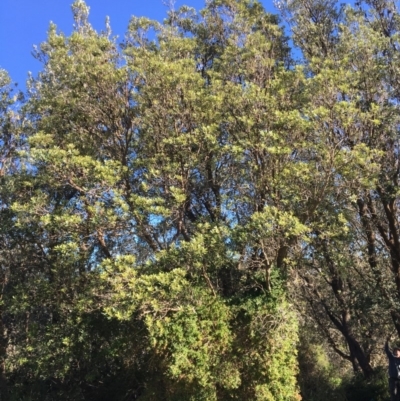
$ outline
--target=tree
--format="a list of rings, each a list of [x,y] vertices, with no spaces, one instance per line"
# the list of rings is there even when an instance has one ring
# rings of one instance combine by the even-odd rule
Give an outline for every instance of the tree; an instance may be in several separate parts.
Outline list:
[[[13,176],[17,172],[20,162],[16,151],[23,149],[23,142],[20,131],[21,123],[21,119],[18,109],[18,104],[22,99],[21,94],[13,95],[13,86],[11,80],[5,70],[0,69],[0,223],[0,332],[0,400],[7,400],[8,394],[6,371],[5,367],[9,342],[10,328],[8,324],[9,317],[7,312],[9,292],[13,282],[13,277],[15,273],[10,263],[18,252],[15,248],[17,247],[16,239],[12,232],[12,213],[10,209],[11,204],[18,196],[15,192]]]
[[[360,367],[367,378],[372,374],[371,354],[381,347],[381,339],[390,329],[390,318],[397,328],[398,274],[396,251],[398,233],[397,188],[398,184],[397,117],[398,112],[397,63],[398,51],[396,39],[398,28],[398,13],[394,3],[382,1],[374,2],[359,2],[353,7],[340,8],[336,2],[309,2],[297,1],[289,3],[282,2],[281,6],[293,27],[294,39],[302,51],[310,78],[316,84],[309,116],[313,120],[315,132],[323,132],[332,155],[338,155],[331,165],[332,180],[325,206],[328,213],[320,215],[307,250],[301,275],[304,280],[306,297],[311,305],[315,318],[338,353],[352,361],[355,371]],[[345,340],[349,352],[344,353],[332,336],[327,320]]]
[[[303,60],[296,63],[278,17],[266,13],[259,2],[244,0],[212,0],[199,13],[188,7],[170,11],[164,23],[132,17],[125,41],[120,45],[112,38],[108,22],[105,32],[97,33],[88,22],[89,8],[82,0],[72,4],[75,26],[70,36],[59,33],[53,24],[35,56],[44,65],[40,74],[30,80],[26,106],[13,105],[7,79],[1,76],[0,130],[1,206],[2,319],[0,353],[2,387],[8,384],[14,399],[109,400],[295,400],[300,398],[296,380],[298,369],[295,352],[300,318],[303,334],[317,326],[315,337],[330,345],[329,357],[335,353],[369,381],[376,377],[381,338],[394,326],[399,332],[398,147],[397,10],[385,1],[358,3],[353,7],[340,7],[333,1],[293,1],[279,4],[291,26],[293,42],[301,49]],[[313,348],[312,338],[301,347],[302,386],[305,396],[323,394],[308,385],[314,373],[327,380],[326,368],[312,370],[305,355]],[[339,398],[359,382],[349,380],[347,388],[326,380]]]
[[[199,15],[186,8],[170,13],[164,25],[144,19],[132,18],[123,54],[107,33],[97,34],[87,21],[88,8],[81,0],[73,3],[75,30],[69,38],[50,27],[48,40],[40,46],[36,57],[43,62],[43,71],[30,84],[30,98],[26,108],[31,124],[26,164],[31,167],[21,178],[30,191],[12,204],[16,227],[24,232],[23,242],[33,250],[24,281],[14,288],[13,309],[20,327],[13,352],[8,356],[10,374],[20,397],[57,397],[61,399],[110,399],[111,381],[119,383],[114,399],[220,400],[224,399],[299,400],[296,382],[297,363],[294,350],[297,339],[297,321],[286,299],[284,281],[291,248],[304,237],[307,205],[302,204],[297,192],[310,190],[314,168],[302,162],[307,144],[302,139],[305,123],[298,109],[304,101],[304,76],[301,69],[292,69],[286,42],[276,18],[266,14],[258,2],[230,1],[210,2]],[[154,29],[156,40],[148,39]],[[298,203],[294,211],[290,202]]]

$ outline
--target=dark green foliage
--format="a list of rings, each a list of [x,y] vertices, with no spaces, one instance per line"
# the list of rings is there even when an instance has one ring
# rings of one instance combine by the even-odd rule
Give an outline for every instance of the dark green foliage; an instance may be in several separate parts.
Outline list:
[[[367,380],[361,375],[357,375],[346,380],[342,383],[343,390],[348,400],[361,401],[385,401],[389,399],[388,385],[387,368],[380,368],[375,371],[374,376]]]
[[[340,365],[331,363],[335,360],[330,353],[330,349],[328,345],[321,341],[311,330],[307,331],[303,329],[299,347],[299,374],[298,379],[300,390],[303,400],[310,401],[323,401],[328,399],[334,401],[345,401],[346,399],[343,389],[343,381],[346,371]]]

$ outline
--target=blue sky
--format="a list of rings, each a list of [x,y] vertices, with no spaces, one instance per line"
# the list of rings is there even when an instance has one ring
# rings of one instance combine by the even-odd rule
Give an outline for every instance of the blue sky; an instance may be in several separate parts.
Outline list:
[[[0,0],[0,68],[7,70],[13,80],[19,83],[19,87],[23,90],[29,70],[35,75],[40,70],[40,65],[32,56],[33,45],[38,45],[46,39],[46,34],[50,21],[54,22],[60,31],[70,34],[73,23],[71,9],[72,0]],[[90,21],[96,30],[103,30],[106,15],[110,17],[113,34],[123,38],[131,15],[144,16],[162,21],[166,14],[166,8],[163,4],[163,0],[87,0],[86,2],[90,7]],[[176,0],[175,8],[185,4],[200,10],[204,5],[204,0]],[[276,12],[273,6],[272,0],[263,0],[266,9],[271,12]]]

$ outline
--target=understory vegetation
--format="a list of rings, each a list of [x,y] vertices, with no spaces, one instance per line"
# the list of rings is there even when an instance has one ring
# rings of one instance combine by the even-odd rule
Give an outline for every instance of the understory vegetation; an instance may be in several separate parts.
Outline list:
[[[387,0],[362,0],[346,7],[333,0],[282,0],[276,4],[281,15],[268,14],[256,0],[208,0],[201,12],[188,7],[169,10],[163,23],[132,16],[124,41],[115,40],[108,22],[100,34],[90,25],[88,6],[80,0],[71,5],[75,28],[69,37],[50,25],[47,41],[36,48],[35,56],[42,64],[41,73],[28,79],[26,93],[18,92],[5,71],[0,69],[0,401],[23,401],[180,401],[387,401],[386,357],[382,351],[386,336],[400,337],[400,228],[399,224],[400,20],[396,4]]]

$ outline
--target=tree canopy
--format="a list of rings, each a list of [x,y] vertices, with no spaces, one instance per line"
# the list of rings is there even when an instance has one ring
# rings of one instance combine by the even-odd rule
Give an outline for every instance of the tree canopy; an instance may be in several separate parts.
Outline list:
[[[266,401],[327,400],[363,399],[362,389],[383,401],[386,394],[381,379],[383,340],[394,331],[400,337],[399,126],[399,15],[395,4],[385,0],[361,1],[352,6],[341,6],[333,0],[292,0],[277,3],[281,16],[270,15],[256,0],[209,0],[200,12],[188,7],[169,10],[163,23],[133,16],[123,42],[113,39],[108,23],[104,32],[97,33],[89,23],[89,7],[81,0],[73,2],[74,31],[67,37],[53,25],[34,56],[43,64],[40,74],[29,79],[26,94],[15,94],[7,73],[0,69],[0,400],[167,400],[251,400]],[[316,390],[315,380],[326,383]]]

